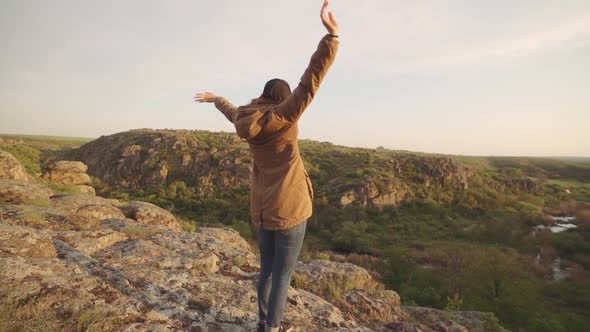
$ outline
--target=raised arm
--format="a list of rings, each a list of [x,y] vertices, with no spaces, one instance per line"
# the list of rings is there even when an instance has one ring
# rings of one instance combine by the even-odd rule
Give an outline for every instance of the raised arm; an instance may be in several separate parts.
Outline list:
[[[321,12],[321,16],[322,22],[328,31],[328,34],[322,38],[315,53],[312,56],[309,65],[301,78],[300,82],[292,94],[275,109],[276,114],[287,121],[296,122],[313,99],[322,81],[335,59],[338,48],[338,34],[339,28],[332,12],[328,12],[328,1],[325,0]]]
[[[233,123],[234,116],[237,109],[234,105],[224,98],[220,96],[218,96],[211,92],[204,92],[202,93],[197,93],[194,98],[195,102],[208,103],[214,103],[217,109],[222,112],[229,121]]]

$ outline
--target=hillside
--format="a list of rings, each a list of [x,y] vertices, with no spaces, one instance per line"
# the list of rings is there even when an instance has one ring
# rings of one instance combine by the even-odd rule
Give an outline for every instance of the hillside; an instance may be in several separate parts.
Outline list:
[[[206,228],[180,222],[168,212],[154,205],[138,201],[124,201],[94,196],[93,191],[82,194],[56,194],[48,185],[52,183],[75,190],[88,184],[84,163],[58,160],[46,165],[42,179],[27,173],[24,166],[9,153],[0,149],[0,273],[3,283],[0,287],[0,331],[155,331],[253,331],[257,325],[255,284],[259,268],[257,256],[248,243],[234,230],[227,228]],[[365,269],[351,264],[319,260],[308,260],[297,264],[294,287],[289,292],[286,314],[300,331],[428,331],[449,330],[458,331],[500,329],[493,315],[476,312],[451,311],[447,312],[428,308],[402,307],[398,293],[383,288]]]
[[[334,262],[351,262],[366,268],[385,288],[397,291],[407,308],[417,305],[449,310],[456,309],[494,312],[508,328],[525,331],[584,331],[590,324],[589,282],[590,254],[589,208],[585,202],[590,202],[590,165],[567,160],[517,157],[472,157],[439,155],[377,149],[348,148],[323,142],[300,141],[301,151],[315,188],[314,215],[310,221],[302,255],[303,260],[328,259]],[[87,164],[93,185],[99,195],[116,198],[123,201],[140,200],[156,204],[174,213],[182,223],[202,227],[229,226],[237,230],[253,246],[257,237],[248,221],[248,188],[250,161],[247,146],[232,134],[191,131],[135,130],[99,138],[78,147],[69,143],[62,148],[40,149],[34,139],[0,147],[14,153],[21,161],[36,160],[38,165],[51,163],[53,159],[80,160]],[[559,225],[552,217],[576,216],[575,227],[557,234],[540,228]],[[53,186],[55,190],[73,189]]]

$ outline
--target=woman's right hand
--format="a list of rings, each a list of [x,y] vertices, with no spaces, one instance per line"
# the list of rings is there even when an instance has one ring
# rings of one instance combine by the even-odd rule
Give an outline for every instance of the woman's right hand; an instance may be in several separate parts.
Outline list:
[[[214,102],[217,97],[214,93],[210,92],[204,92],[202,93],[198,93],[194,96],[194,100],[195,102],[206,103],[210,103]]]
[[[321,17],[323,25],[325,26],[328,31],[329,34],[334,35],[338,35],[339,31],[339,29],[337,21],[336,21],[332,12],[328,12],[328,7],[329,3],[328,0],[324,0],[324,2],[321,11]]]

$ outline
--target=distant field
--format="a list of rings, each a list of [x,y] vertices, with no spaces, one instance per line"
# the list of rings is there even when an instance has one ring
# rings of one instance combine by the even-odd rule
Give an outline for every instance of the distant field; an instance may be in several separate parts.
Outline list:
[[[581,163],[585,163],[590,164],[590,157],[548,157],[548,159],[554,159],[563,161],[567,161]]]
[[[46,140],[61,141],[76,142],[80,142],[85,143],[94,140],[94,138],[71,137],[63,136],[56,136],[34,135],[12,134],[0,134],[0,137],[10,139],[36,140]]]
[[[95,139],[92,138],[65,137],[57,136],[31,135],[0,134],[0,149],[7,151],[14,155],[25,167],[31,174],[37,175],[41,173],[41,166],[42,160],[52,157],[58,158],[67,152]]]

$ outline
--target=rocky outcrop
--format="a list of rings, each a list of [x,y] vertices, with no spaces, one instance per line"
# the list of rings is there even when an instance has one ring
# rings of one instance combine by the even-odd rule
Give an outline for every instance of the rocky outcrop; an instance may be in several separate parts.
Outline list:
[[[127,216],[130,218],[149,225],[160,225],[170,229],[179,230],[181,229],[175,217],[167,211],[155,205],[149,203],[136,201],[130,201],[127,209],[128,211]]]
[[[51,161],[44,165],[45,172],[43,173],[42,177],[47,180],[60,185],[71,186],[77,189],[77,191],[81,193],[95,195],[96,193],[93,187],[89,186],[91,183],[91,179],[87,173],[88,168],[83,162],[76,161],[57,160],[59,161]]]
[[[84,163],[77,161],[73,161],[59,160],[53,162],[46,166],[48,170],[47,174],[49,177],[54,176],[58,179],[67,178],[67,174],[82,174],[87,172],[88,168]],[[83,183],[63,183],[66,184],[85,184]]]
[[[542,194],[543,189],[541,185],[536,181],[529,178],[517,178],[506,176],[501,175],[501,173],[491,178],[484,178],[483,182],[485,186],[497,192],[516,194],[521,193],[536,194],[534,195]]]
[[[257,323],[256,285],[259,268],[258,259],[246,241],[234,230],[227,228],[199,228],[194,234],[171,229],[165,222],[153,223],[125,218],[120,209],[142,205],[137,202],[128,205],[119,201],[84,195],[58,195],[42,206],[0,204],[0,268],[0,305],[10,311],[2,323],[10,330],[24,330],[24,322],[49,324],[57,330],[83,330],[90,325],[97,330],[150,331],[160,330],[205,331],[254,331]],[[397,293],[382,288],[366,270],[351,264],[317,260],[296,265],[300,283],[289,289],[285,315],[302,331],[390,331],[400,328],[407,331],[464,331],[465,327],[443,318],[418,320],[425,315],[403,310]],[[331,291],[309,285],[335,286]],[[331,299],[328,293],[341,295]]]
[[[403,308],[407,314],[408,320],[404,323],[405,331],[414,332],[436,332],[440,331],[459,332],[477,332],[500,331],[496,319],[485,313],[472,311],[446,311],[429,308],[408,306]]]
[[[93,228],[100,223],[105,220],[110,219],[124,219],[125,217],[122,211],[116,207],[110,205],[100,204],[90,204],[79,207],[76,212],[69,217],[72,220],[71,224],[76,224],[82,229],[88,229]]]
[[[29,180],[29,176],[26,171],[22,164],[11,154],[5,151],[0,150],[0,179],[28,180]]]
[[[396,292],[384,289],[365,269],[349,263],[341,263],[324,260],[314,260],[309,262],[298,262],[294,276],[294,282],[296,286],[321,296],[338,306],[343,312],[370,327],[377,330],[384,329],[386,324],[399,323],[405,319],[400,306],[400,297]]]
[[[197,189],[198,194],[207,195],[220,188],[247,187],[251,170],[250,153],[235,135],[225,134],[217,134],[214,140],[202,139],[199,132],[184,130],[158,130],[140,129],[101,137],[77,149],[72,157],[82,161],[89,166],[89,173],[107,183],[125,188],[150,187],[170,184],[176,181],[181,181]]]
[[[324,280],[330,280],[345,279],[350,283],[354,283],[355,287],[359,289],[367,289],[371,290],[375,289],[377,284],[367,270],[349,263],[340,263],[327,260],[314,260],[306,263],[298,262],[296,268],[296,273],[310,284],[319,284]],[[397,303],[399,306],[399,297]]]
[[[365,177],[364,179],[350,183],[338,178],[332,180],[328,190],[333,192],[338,193],[337,198],[336,205],[344,207],[350,204],[357,204],[366,207],[380,207],[388,205],[397,206],[401,203],[410,199],[414,196],[409,186],[401,181],[394,179],[374,179],[370,177]]]
[[[64,224],[51,230],[42,230],[25,226],[16,226],[13,218],[5,218],[0,228],[0,277],[4,280],[0,290],[0,302],[18,303],[24,310],[27,305],[39,305],[45,308],[44,315],[62,329],[76,328],[90,312],[97,317],[92,326],[100,330],[126,330],[141,331],[164,330],[194,330],[253,331],[257,323],[255,287],[258,261],[246,242],[234,230],[201,228],[195,233],[184,233],[139,223],[132,220],[109,219],[87,231],[72,231]],[[311,293],[290,289],[287,314],[304,331],[368,331],[359,327],[357,322],[345,317],[337,307]],[[138,237],[133,236],[137,226],[153,230]],[[17,330],[23,327],[17,320],[8,322]],[[65,309],[69,313],[65,318],[62,313]],[[23,310],[19,317],[27,314]]]
[[[0,202],[5,202],[14,204],[18,204],[43,201],[47,203],[49,198],[54,192],[44,185],[33,182],[31,177],[27,174],[25,169],[19,161],[11,154],[0,149]]]
[[[85,185],[78,185],[76,186],[75,187],[76,191],[81,194],[92,195],[96,195],[96,191],[93,187]]]
[[[469,185],[469,179],[473,174],[470,169],[461,165],[456,161],[449,158],[443,158],[425,157],[423,158],[414,158],[412,161],[414,165],[415,174],[415,178],[422,182],[426,187],[435,186],[443,187],[444,186],[462,190],[467,190]],[[401,159],[406,159],[406,157]]]
[[[426,187],[445,187],[450,189],[463,191],[468,189],[470,179],[474,174],[472,170],[462,165],[458,162],[450,158],[442,157],[422,156],[405,154],[395,156],[390,159],[383,160],[379,162],[380,166],[388,170],[397,178],[403,179],[404,181]]]
[[[70,195],[55,195],[50,198],[54,206],[68,213],[74,213],[84,206],[91,205],[96,205],[110,207],[116,207],[124,205],[119,200],[113,199],[107,199],[102,197],[94,196],[72,194]]]
[[[191,191],[190,195],[209,197],[225,190],[244,189],[249,186],[251,170],[251,157],[247,147],[236,135],[183,130],[158,130],[140,129],[102,137],[84,145],[72,153],[70,158],[80,160],[88,165],[90,174],[111,186],[123,190],[157,188],[172,186],[172,193],[179,183]],[[467,190],[473,171],[450,158],[404,154],[390,156],[373,154],[368,150],[325,151],[317,147],[309,151],[316,166],[322,174],[329,172],[330,176],[325,183],[318,184],[315,191],[325,194],[330,204],[337,206],[359,205],[363,207],[373,207],[398,206],[423,194],[424,188],[443,188],[452,195]],[[351,173],[347,170],[349,162],[357,164],[357,170]],[[303,158],[308,153],[302,145]]]
[[[48,202],[51,195],[53,195],[53,191],[44,185],[23,180],[0,179],[0,201],[16,204],[35,202],[41,201]]]
[[[501,182],[509,191],[514,193],[523,192],[531,194],[540,194],[542,190],[541,186],[533,180],[529,178],[521,178],[517,179],[502,179]]]

